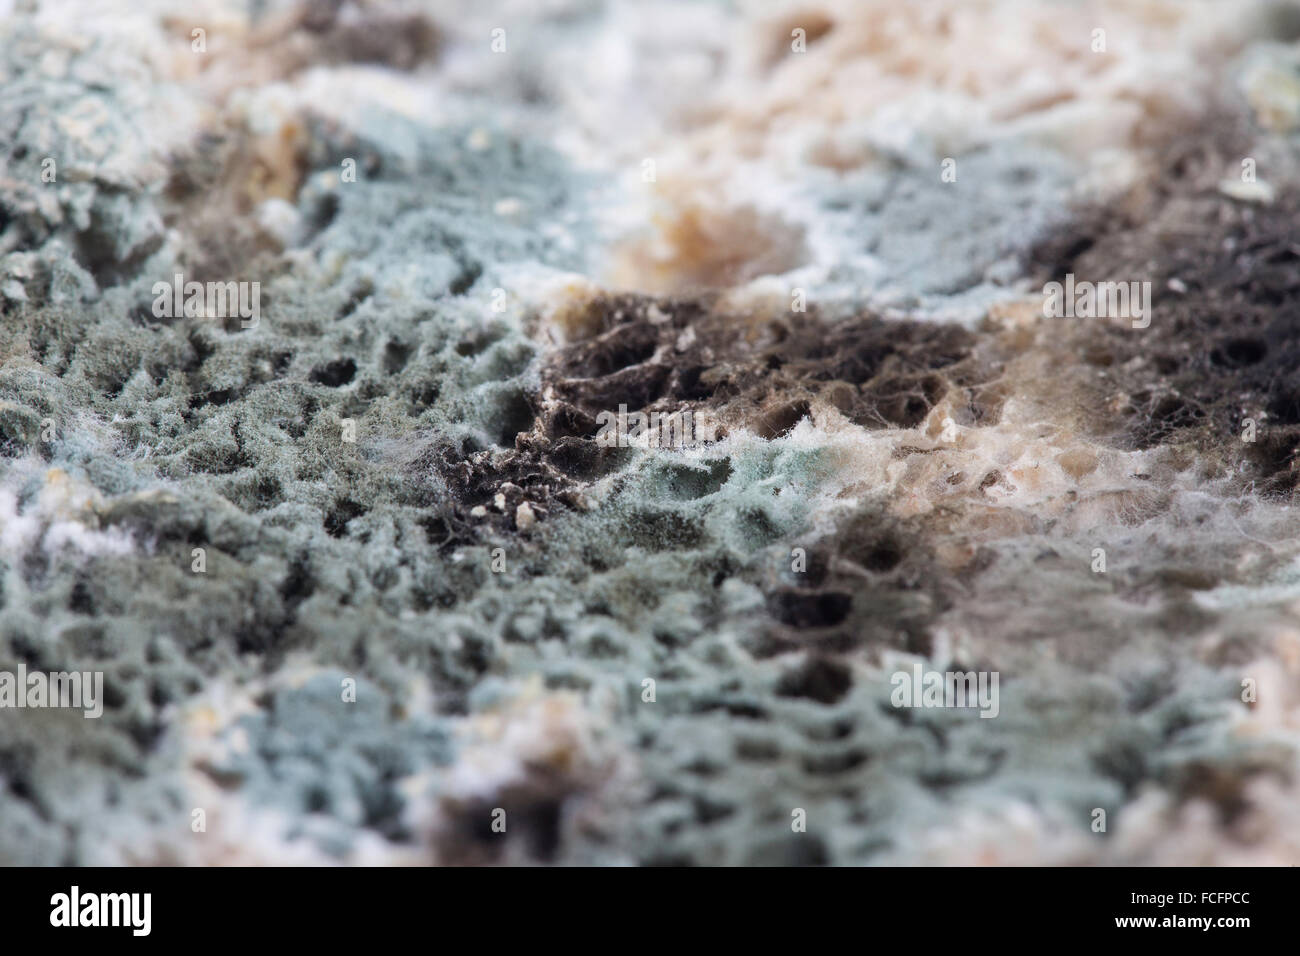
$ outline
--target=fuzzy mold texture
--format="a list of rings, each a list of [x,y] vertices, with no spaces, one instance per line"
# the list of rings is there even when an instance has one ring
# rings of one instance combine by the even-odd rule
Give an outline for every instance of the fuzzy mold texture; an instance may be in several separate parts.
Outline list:
[[[1300,864],[1300,230],[1300,6],[1286,1],[740,0],[324,0],[0,0],[0,864]],[[81,674],[100,715],[12,677]]]

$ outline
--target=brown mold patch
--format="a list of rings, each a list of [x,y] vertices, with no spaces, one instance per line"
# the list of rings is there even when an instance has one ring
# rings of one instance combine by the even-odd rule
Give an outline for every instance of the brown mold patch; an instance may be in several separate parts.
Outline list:
[[[1069,365],[1081,357],[1092,370],[1089,392],[1096,401],[1091,430],[1097,437],[1131,449],[1186,442],[1207,453],[1216,464],[1267,492],[1292,495],[1300,477],[1296,464],[1300,449],[1300,244],[1295,227],[1300,217],[1300,193],[1287,190],[1271,205],[1242,204],[1218,193],[1217,181],[1239,175],[1238,158],[1175,151],[1167,175],[1157,178],[1162,188],[1130,205],[1082,219],[1075,232],[1057,237],[1037,250],[1039,274],[1045,282],[1073,273],[1077,281],[1150,281],[1153,314],[1149,329],[1132,329],[1128,322],[1099,319],[1046,319],[1043,341]],[[1249,442],[1249,420],[1254,422],[1255,440]]]
[[[814,313],[792,313],[772,318],[726,314],[712,309],[709,299],[659,300],[624,294],[603,302],[603,318],[588,337],[558,350],[543,374],[544,433],[594,439],[598,414],[626,405],[629,412],[690,410],[717,420],[726,429],[747,427],[766,439],[785,434],[802,419],[831,408],[865,428],[914,427],[952,390],[964,391],[966,412],[973,422],[994,420],[1002,398],[988,386],[992,379],[987,362],[975,355],[976,335],[956,326],[884,319],[868,315],[841,322],[827,322]]]
[[[438,527],[447,543],[471,540],[488,527],[497,532],[517,531],[511,517],[523,500],[544,520],[563,507],[583,507],[582,488],[619,468],[634,452],[597,444],[598,415],[626,406],[628,411],[693,412],[696,421],[716,422],[720,433],[745,428],[768,440],[785,434],[805,419],[839,415],[868,429],[915,427],[942,400],[967,424],[996,421],[1002,400],[991,355],[1000,340],[995,335],[977,352],[977,334],[954,326],[886,320],[870,315],[832,323],[811,312],[774,316],[724,313],[710,298],[660,299],[635,295],[610,295],[584,301],[580,321],[568,322],[566,332],[580,337],[553,351],[542,368],[540,389],[529,397],[536,415],[531,429],[516,435],[513,449],[464,453],[446,448],[431,461],[450,486],[453,501]],[[818,654],[838,654],[861,646],[927,651],[929,622],[951,603],[955,576],[933,553],[921,519],[902,522],[875,505],[844,521],[834,535],[807,543],[808,573],[757,574],[767,598],[768,621],[749,650],[759,658],[802,649]],[[619,534],[640,547],[690,549],[705,546],[706,532],[693,516],[642,507]],[[694,488],[678,489],[677,500],[691,500],[716,488],[730,469]],[[505,487],[504,508],[496,502]]]
[[[519,434],[514,450],[489,449],[471,452],[448,443],[438,443],[423,456],[418,467],[441,474],[451,493],[450,500],[441,503],[425,522],[431,544],[446,549],[479,541],[487,531],[498,533],[528,532],[536,521],[543,521],[559,509],[587,507],[580,488],[606,466],[606,458],[619,455],[619,449],[605,449],[593,443],[576,451],[572,443],[545,443],[538,449],[533,434]],[[574,466],[574,457],[582,455],[581,465]],[[548,455],[542,448],[555,451]]]
[[[270,136],[255,136],[238,123],[215,128],[198,137],[188,152],[174,156],[164,192],[166,225],[177,228],[185,243],[183,254],[187,279],[202,282],[257,278],[266,279],[276,268],[281,243],[258,227],[253,212],[262,201],[272,198],[294,200],[305,171],[307,131],[301,124],[291,120]]]
[[[808,48],[834,30],[835,23],[830,14],[814,7],[806,7],[791,11],[765,25],[765,31],[768,41],[762,57],[763,66],[771,69],[792,53],[792,39],[797,28],[803,30],[803,40]]]

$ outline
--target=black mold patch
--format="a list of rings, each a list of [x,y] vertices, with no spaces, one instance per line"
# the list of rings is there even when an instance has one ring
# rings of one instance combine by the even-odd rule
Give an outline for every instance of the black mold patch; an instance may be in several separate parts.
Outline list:
[[[776,691],[779,696],[805,698],[824,704],[834,704],[844,697],[853,685],[852,675],[847,665],[832,658],[812,657],[797,668],[784,674],[778,684]]]
[[[310,377],[312,381],[330,387],[340,387],[351,382],[355,376],[357,367],[355,360],[348,358],[342,358],[327,363],[312,370]]]

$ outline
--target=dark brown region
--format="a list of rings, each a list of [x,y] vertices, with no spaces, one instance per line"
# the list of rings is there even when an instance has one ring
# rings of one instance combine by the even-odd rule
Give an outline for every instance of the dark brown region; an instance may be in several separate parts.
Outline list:
[[[626,294],[594,302],[593,335],[555,351],[542,372],[540,390],[526,397],[534,418],[531,430],[516,433],[513,451],[442,448],[431,461],[449,480],[462,508],[490,505],[504,482],[522,493],[507,496],[508,505],[572,503],[584,485],[610,473],[627,460],[627,450],[597,444],[599,414],[618,410],[704,413],[722,423],[718,439],[730,428],[748,427],[768,439],[783,435],[818,408],[834,408],[854,422],[869,428],[915,427],[952,388],[966,388],[972,396],[963,416],[973,422],[992,420],[997,414],[998,395],[981,387],[990,377],[987,365],[973,356],[974,334],[959,327],[865,317],[831,324],[808,312],[762,321],[716,313],[705,300],[664,300]]]
[[[708,412],[727,428],[748,427],[766,439],[783,435],[820,405],[835,407],[850,420],[867,428],[916,427],[952,387],[975,387],[988,379],[984,366],[972,357],[975,335],[960,327],[908,321],[889,321],[871,315],[830,323],[812,312],[762,319],[714,312],[705,300],[661,301],[624,295],[601,303],[596,335],[561,349],[543,375],[547,397],[544,433],[550,440],[595,438],[598,414],[626,405],[629,411]],[[975,421],[987,420],[997,410],[974,402],[969,412]]]
[[[769,439],[785,434],[804,418],[836,411],[864,428],[916,427],[942,398],[966,395],[958,414],[970,425],[996,420],[1002,395],[992,383],[997,364],[975,353],[976,335],[960,327],[865,316],[832,323],[811,312],[764,318],[721,314],[705,299],[668,300],[626,295],[598,300],[580,325],[591,334],[554,352],[542,371],[540,390],[528,398],[536,413],[531,431],[517,433],[512,451],[443,449],[434,462],[452,487],[456,503],[444,519],[447,545],[477,537],[485,521],[496,531],[510,532],[517,503],[527,499],[540,520],[579,501],[582,487],[624,465],[632,452],[596,443],[601,411],[687,411],[720,422],[722,430],[746,427]],[[842,652],[867,644],[924,650],[927,621],[950,604],[950,578],[931,559],[923,530],[890,518],[881,507],[871,505],[844,522],[832,541],[807,541],[808,570],[790,574],[788,565],[762,577],[772,624],[750,650],[761,657],[804,648],[815,654]],[[489,517],[472,520],[469,508],[485,505]],[[506,508],[493,509],[496,494],[504,488]]]
[[[1219,179],[1240,175],[1236,160],[1197,154],[1175,156],[1157,194],[1127,210],[1110,209],[1082,218],[1074,228],[1040,247],[1036,256],[1040,278],[1059,281],[1069,272],[1079,281],[1151,281],[1153,317],[1144,331],[1101,320],[1062,320],[1061,335],[1070,351],[1114,384],[1114,395],[1124,395],[1115,442],[1122,447],[1144,448],[1173,443],[1190,443],[1266,494],[1289,496],[1296,491],[1300,422],[1300,197],[1289,192],[1270,205],[1247,204],[1227,198],[1214,188]],[[1256,422],[1254,443],[1243,439],[1249,418]]]

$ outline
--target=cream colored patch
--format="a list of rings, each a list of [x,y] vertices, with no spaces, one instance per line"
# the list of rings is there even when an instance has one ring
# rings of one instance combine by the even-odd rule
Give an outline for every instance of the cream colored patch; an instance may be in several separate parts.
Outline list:
[[[668,294],[733,287],[761,275],[785,273],[802,265],[806,257],[802,227],[748,205],[731,206],[719,205],[716,200],[674,182],[662,185],[657,193],[661,202],[653,217],[653,232],[647,237],[633,239],[619,248],[611,272],[612,285],[655,294]]]

